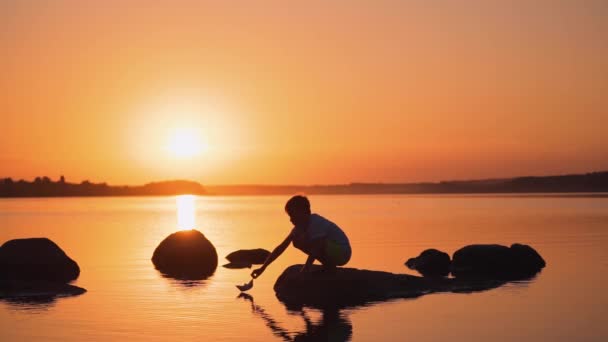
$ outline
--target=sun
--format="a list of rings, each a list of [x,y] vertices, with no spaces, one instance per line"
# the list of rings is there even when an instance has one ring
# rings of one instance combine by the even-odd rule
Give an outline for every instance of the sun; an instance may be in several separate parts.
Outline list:
[[[205,144],[203,142],[199,133],[195,129],[187,128],[182,128],[174,131],[169,138],[166,147],[167,151],[173,156],[179,158],[190,158],[195,157],[201,154],[205,148]]]

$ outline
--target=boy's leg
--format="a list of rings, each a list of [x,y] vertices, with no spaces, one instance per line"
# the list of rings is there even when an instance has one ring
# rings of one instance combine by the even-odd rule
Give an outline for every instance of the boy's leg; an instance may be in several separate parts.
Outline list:
[[[334,268],[337,266],[342,266],[346,264],[349,260],[351,255],[350,248],[349,246],[346,246],[336,242],[336,241],[328,239],[325,245],[325,257],[330,261]]]
[[[331,253],[328,253],[329,249],[328,246],[330,241],[325,238],[321,239],[314,240],[310,249],[310,255],[312,256],[322,264],[324,270],[335,270],[337,265],[331,256]]]

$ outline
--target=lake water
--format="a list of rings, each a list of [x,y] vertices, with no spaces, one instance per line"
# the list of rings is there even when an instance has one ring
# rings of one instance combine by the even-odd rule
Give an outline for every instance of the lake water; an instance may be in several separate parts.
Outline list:
[[[281,271],[289,265],[306,261],[303,254],[291,246],[257,281],[250,292],[256,306],[241,298],[235,286],[249,280],[250,269],[236,270],[219,267],[213,276],[203,281],[185,282],[162,277],[154,268],[150,260],[154,249],[169,233],[195,225],[216,246],[222,265],[224,256],[237,249],[262,247],[270,250],[288,234],[291,225],[282,208],[288,196],[252,197],[197,197],[0,199],[0,244],[10,239],[29,237],[49,237],[80,265],[82,272],[75,284],[89,290],[84,295],[58,299],[49,303],[27,303],[0,301],[0,341],[72,341],[93,340],[142,341],[193,340],[230,341],[268,341],[312,337],[321,330],[329,331],[334,340],[373,341],[434,341],[445,340],[608,341],[608,198],[585,196],[434,196],[379,195],[375,196],[310,196],[313,210],[339,224],[349,234],[354,256],[347,266],[413,274],[402,263],[427,248],[438,248],[451,254],[462,246],[475,243],[530,243],[545,259],[548,265],[534,280],[510,283],[489,291],[466,294],[442,293],[348,309],[333,314],[307,308],[302,311],[290,311],[275,297],[272,286]]]

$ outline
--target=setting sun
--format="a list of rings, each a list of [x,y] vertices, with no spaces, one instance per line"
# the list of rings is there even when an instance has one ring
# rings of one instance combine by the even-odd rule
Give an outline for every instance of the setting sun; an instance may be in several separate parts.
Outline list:
[[[201,154],[205,148],[205,146],[201,139],[199,134],[193,129],[181,129],[174,132],[170,137],[166,147],[169,153],[174,157],[183,158],[195,157]]]

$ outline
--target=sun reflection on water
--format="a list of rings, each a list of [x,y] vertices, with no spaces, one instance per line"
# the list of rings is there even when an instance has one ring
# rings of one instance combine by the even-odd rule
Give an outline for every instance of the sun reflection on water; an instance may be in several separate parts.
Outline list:
[[[177,224],[179,229],[184,230],[193,229],[196,227],[195,218],[195,207],[196,197],[193,195],[182,195],[176,196],[177,216]]]

